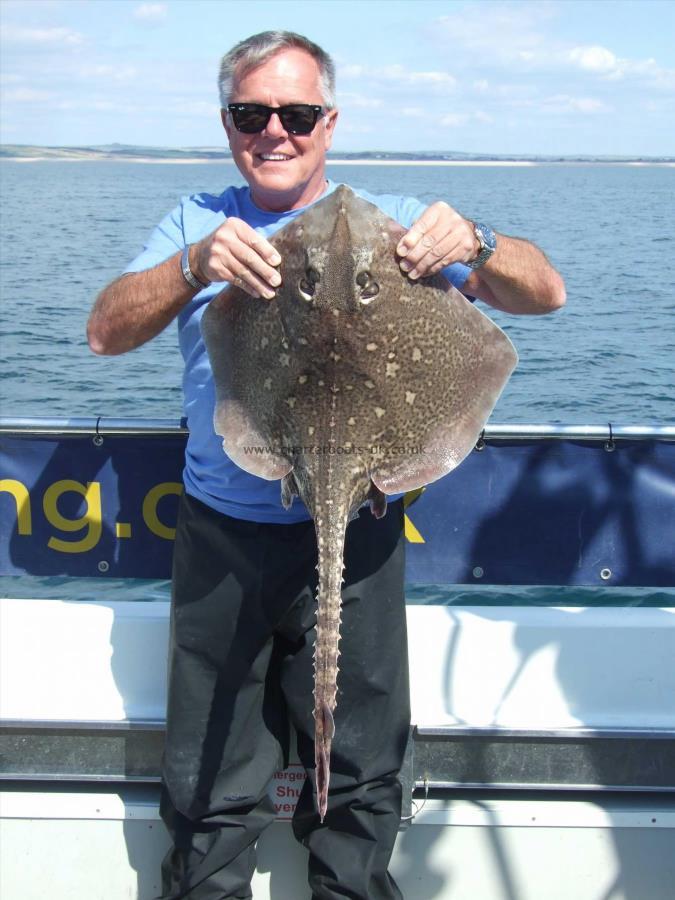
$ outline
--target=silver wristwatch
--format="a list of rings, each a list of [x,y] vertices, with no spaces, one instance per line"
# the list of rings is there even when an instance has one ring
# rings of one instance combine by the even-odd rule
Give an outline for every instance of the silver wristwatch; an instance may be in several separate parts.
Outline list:
[[[473,223],[473,229],[480,246],[478,254],[474,259],[466,263],[471,269],[477,269],[483,266],[490,258],[495,251],[497,243],[494,231],[487,225],[480,223]]]
[[[195,277],[190,268],[189,259],[189,250],[191,245],[186,245],[182,252],[181,261],[181,265],[182,273],[187,283],[193,288],[197,290],[202,290],[208,286]]]

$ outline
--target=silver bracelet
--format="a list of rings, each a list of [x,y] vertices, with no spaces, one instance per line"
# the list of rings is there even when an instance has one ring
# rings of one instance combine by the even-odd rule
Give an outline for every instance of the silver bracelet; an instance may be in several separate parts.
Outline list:
[[[186,245],[182,252],[181,259],[181,267],[182,273],[187,283],[193,288],[197,290],[204,290],[208,285],[203,283],[195,277],[190,268],[189,259],[189,250],[191,245]]]

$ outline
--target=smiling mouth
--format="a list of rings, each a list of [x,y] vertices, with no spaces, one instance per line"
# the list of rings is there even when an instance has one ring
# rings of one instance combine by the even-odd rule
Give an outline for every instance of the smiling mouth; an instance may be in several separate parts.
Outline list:
[[[282,162],[291,160],[293,157],[289,155],[281,153],[258,153],[258,158],[264,161]]]

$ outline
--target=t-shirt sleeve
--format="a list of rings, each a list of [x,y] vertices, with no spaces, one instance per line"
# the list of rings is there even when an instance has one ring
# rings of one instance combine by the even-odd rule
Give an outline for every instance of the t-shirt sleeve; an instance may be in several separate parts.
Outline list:
[[[125,268],[124,274],[133,273],[147,270],[163,262],[177,252],[182,251],[185,245],[185,240],[183,226],[183,204],[181,203],[160,222],[151,233],[145,243],[143,251]]]

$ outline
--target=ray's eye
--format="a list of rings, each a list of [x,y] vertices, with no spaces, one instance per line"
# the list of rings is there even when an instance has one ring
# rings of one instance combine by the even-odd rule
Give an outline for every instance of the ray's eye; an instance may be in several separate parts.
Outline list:
[[[356,281],[358,286],[362,288],[360,295],[361,302],[366,303],[370,302],[379,292],[379,284],[373,280],[369,272],[363,271],[357,275]]]
[[[314,295],[316,285],[320,280],[320,275],[314,268],[310,267],[306,270],[306,277],[301,279],[299,283],[299,290],[304,299],[311,300]]]
[[[311,284],[308,280],[303,278],[299,283],[299,290],[304,299],[311,300],[314,294],[315,289],[313,284]]]

